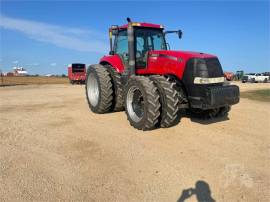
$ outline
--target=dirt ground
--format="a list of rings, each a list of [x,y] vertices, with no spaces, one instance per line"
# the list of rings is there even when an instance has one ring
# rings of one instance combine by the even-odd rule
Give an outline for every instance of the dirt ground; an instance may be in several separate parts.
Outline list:
[[[53,84],[67,84],[69,83],[69,79],[66,77],[55,77],[37,76],[2,76],[4,77],[0,77],[0,87],[3,86],[8,86],[21,85],[38,84],[36,85]]]
[[[166,202],[201,201],[270,201],[270,195],[270,158],[270,132],[270,103],[243,99],[237,105],[233,106],[228,119],[216,119],[212,121],[203,121],[184,116],[176,127],[145,132],[136,130],[129,125],[124,112],[113,113],[102,115],[93,114],[87,106],[84,91],[84,86],[63,84],[52,85],[37,85],[4,87],[0,88],[0,201],[135,201],[162,201]],[[266,88],[270,88],[270,84],[239,84],[242,91]]]

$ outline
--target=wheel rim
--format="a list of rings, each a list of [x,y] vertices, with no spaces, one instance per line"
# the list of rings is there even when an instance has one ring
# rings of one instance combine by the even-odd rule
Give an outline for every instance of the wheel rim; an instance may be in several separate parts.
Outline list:
[[[127,106],[127,110],[130,117],[133,121],[138,122],[143,118],[144,114],[144,101],[143,96],[139,88],[135,86],[132,86],[128,91],[127,96],[127,100],[126,102]]]
[[[98,84],[97,79],[94,74],[91,74],[91,72],[87,80],[87,91],[89,100],[92,106],[97,106],[99,97],[99,88]]]

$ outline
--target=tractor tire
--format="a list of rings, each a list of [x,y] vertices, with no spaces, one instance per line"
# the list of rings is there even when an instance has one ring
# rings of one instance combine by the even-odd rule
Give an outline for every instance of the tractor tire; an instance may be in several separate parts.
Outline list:
[[[157,75],[152,75],[154,76],[150,76],[150,80],[152,80],[157,88],[160,96],[161,110],[161,115],[159,119],[158,126],[161,127],[165,127],[163,128],[174,126],[178,115],[178,105],[179,101],[177,92],[174,86],[177,83],[171,82],[163,76]]]
[[[116,71],[111,65],[104,65],[107,69],[110,74],[111,79],[113,84],[113,100],[111,110],[116,112],[119,111],[123,111],[124,109],[124,86],[122,85],[121,78],[121,74]]]
[[[218,114],[218,117],[227,117],[230,110],[231,110],[231,106],[224,106],[226,107],[221,107]]]
[[[90,108],[94,113],[102,114],[110,111],[112,104],[113,97],[112,82],[109,73],[105,67],[101,65],[91,65],[87,70],[86,85],[85,85],[87,101]]]
[[[127,85],[125,89],[125,106],[127,118],[132,126],[137,129],[142,130],[150,130],[155,128],[157,124],[160,113],[160,107],[159,96],[157,88],[152,81],[148,78],[144,76],[132,76],[129,80]]]

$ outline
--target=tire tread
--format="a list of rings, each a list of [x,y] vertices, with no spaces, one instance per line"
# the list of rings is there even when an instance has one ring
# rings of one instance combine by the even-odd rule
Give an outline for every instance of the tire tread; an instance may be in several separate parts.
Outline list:
[[[128,86],[133,85],[142,85],[146,94],[146,98],[144,99],[147,106],[145,113],[146,116],[143,123],[138,124],[136,123],[129,117],[127,109],[126,111],[127,117],[131,125],[135,128],[141,130],[150,130],[155,128],[158,121],[158,119],[160,115],[160,106],[158,90],[157,89],[153,82],[148,77],[142,76],[133,76],[129,79]],[[127,87],[125,93],[125,100],[126,98],[129,87]],[[125,103],[126,105],[126,100]]]
[[[98,78],[98,83],[100,86],[100,100],[97,106],[95,107],[92,106],[89,100],[87,92],[87,80],[86,82],[85,88],[86,90],[86,95],[89,107],[93,112],[101,114],[109,112],[112,104],[113,96],[112,84],[111,79],[109,75],[109,73],[105,67],[101,65],[92,65],[88,67],[87,74],[87,79],[91,71],[95,72]]]
[[[178,105],[180,101],[178,97],[178,94],[176,89],[175,88],[176,83],[163,76],[157,75],[152,75],[154,76],[150,76],[150,78],[155,84],[158,89],[160,97],[161,103],[161,114],[160,119],[158,125],[161,127],[166,127],[164,128],[170,127],[174,125],[178,117],[178,113],[179,109]]]

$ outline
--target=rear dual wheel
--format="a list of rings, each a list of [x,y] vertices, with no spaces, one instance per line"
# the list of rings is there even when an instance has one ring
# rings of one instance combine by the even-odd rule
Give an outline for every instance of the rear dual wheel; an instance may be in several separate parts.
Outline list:
[[[121,83],[121,76],[114,68],[109,65],[102,66],[104,65],[92,65],[88,68],[87,73],[86,82],[85,80],[86,95],[89,106],[92,111],[96,113],[105,113],[113,111],[120,111],[124,109],[123,96],[123,87]]]
[[[122,85],[121,76],[121,74],[116,71],[111,65],[104,65],[105,69],[106,68],[110,75],[111,79],[113,86],[112,84],[113,92],[113,98],[112,102],[111,111],[115,111],[115,112],[119,111],[123,111],[124,109],[124,85]]]
[[[88,68],[87,73],[85,89],[86,87],[86,95],[88,103],[90,108],[93,112],[102,114],[103,113],[109,112],[111,109],[113,97],[113,92],[111,79],[109,73],[106,68],[101,65],[92,65]]]

